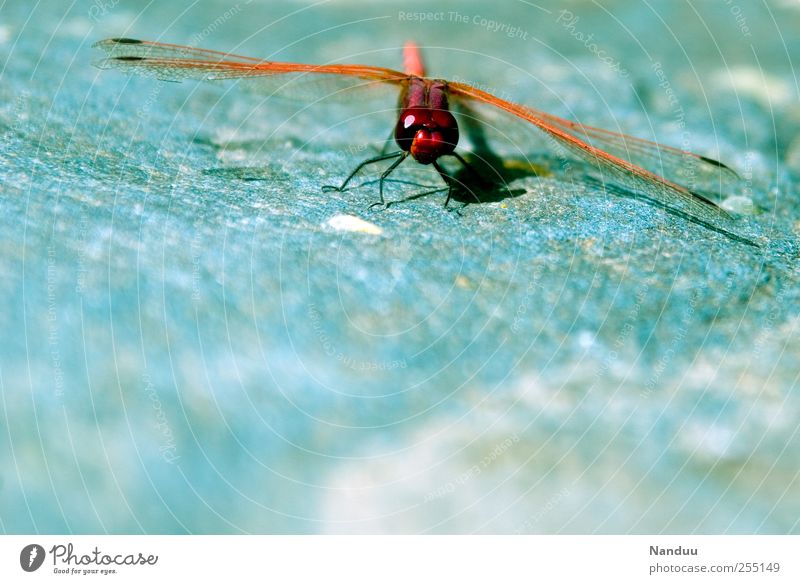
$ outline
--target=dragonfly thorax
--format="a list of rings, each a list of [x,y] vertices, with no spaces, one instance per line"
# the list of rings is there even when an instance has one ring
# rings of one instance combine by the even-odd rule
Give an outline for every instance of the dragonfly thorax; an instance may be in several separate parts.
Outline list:
[[[432,109],[421,107],[410,107],[402,111],[395,130],[395,139],[402,150],[410,152],[416,161],[422,164],[429,164],[435,161],[441,156],[452,153],[457,145],[459,134],[457,123],[453,115],[448,110]]]

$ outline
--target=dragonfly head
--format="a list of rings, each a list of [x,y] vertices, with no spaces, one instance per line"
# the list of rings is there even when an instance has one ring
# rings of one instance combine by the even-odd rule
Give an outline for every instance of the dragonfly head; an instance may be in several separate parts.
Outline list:
[[[449,111],[424,108],[408,108],[402,111],[395,130],[395,140],[404,151],[409,151],[416,161],[422,164],[429,164],[437,160],[440,156],[452,153],[456,146],[459,136],[458,126],[454,117]]]

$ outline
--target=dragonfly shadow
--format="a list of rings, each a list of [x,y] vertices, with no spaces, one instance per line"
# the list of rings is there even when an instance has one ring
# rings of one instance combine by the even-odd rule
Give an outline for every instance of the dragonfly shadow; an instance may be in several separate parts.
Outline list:
[[[261,167],[220,167],[205,169],[202,172],[203,175],[216,177],[226,179],[232,179],[246,181],[274,181],[276,177],[276,172],[274,169]]]
[[[199,135],[192,138],[192,143],[202,146],[207,147],[219,152],[224,152],[227,150],[238,150],[259,152],[264,150],[265,139],[230,139],[223,141],[217,140],[204,136]]]
[[[546,170],[542,167],[532,164],[528,161],[520,159],[501,158],[489,152],[475,153],[468,153],[463,157],[468,166],[462,165],[456,172],[450,175],[454,182],[451,199],[465,205],[500,202],[507,199],[521,196],[527,193],[527,189],[521,188],[511,189],[509,184],[518,179],[546,174]]]
[[[474,150],[465,153],[462,158],[466,165],[448,157],[448,166],[445,170],[452,187],[450,194],[451,202],[460,203],[462,209],[471,204],[494,203],[521,196],[527,193],[527,189],[521,188],[512,189],[508,186],[515,180],[529,177],[546,176],[553,174],[546,162],[535,162],[525,157],[512,158],[499,156],[488,149]],[[201,172],[205,175],[224,179],[250,182],[265,181],[274,181],[279,174],[286,178],[285,174],[273,168],[256,166],[209,167]],[[428,189],[390,202],[390,206],[419,199],[439,193],[445,193],[449,190],[447,185],[424,184],[416,181],[388,177],[385,182],[417,188]],[[196,138],[195,141],[220,149],[225,148],[208,140]],[[362,181],[356,188],[379,184],[379,179]]]
[[[474,177],[471,173],[465,171],[466,174],[458,173],[450,178],[454,181],[450,198],[451,202],[461,203],[461,209],[471,204],[478,204],[496,202],[521,196],[527,193],[526,189],[511,189],[502,181],[491,182]],[[429,189],[389,202],[387,206],[391,206],[424,198],[431,195],[447,193],[449,186],[437,186],[399,179],[385,179],[386,183],[405,185],[416,188],[424,188]],[[358,186],[360,187],[379,184],[379,179],[365,181]]]
[[[582,183],[600,191],[617,197],[636,200],[663,210],[669,214],[724,236],[730,240],[760,249],[761,245],[753,241],[684,211],[667,205],[662,202],[650,197],[643,193],[631,191],[617,185],[604,182],[596,178],[587,176],[581,179]]]
[[[510,189],[509,184],[516,179],[533,176],[541,176],[548,173],[543,166],[535,165],[526,160],[518,159],[503,159],[494,155],[467,153],[463,158],[467,165],[462,164],[454,173],[446,169],[447,179],[452,185],[450,200],[461,204],[461,209],[471,204],[491,203],[521,196],[528,192],[525,188]],[[446,193],[450,187],[446,185],[436,186],[415,181],[395,178],[386,178],[384,183],[428,189],[390,202],[386,206],[393,206],[397,204],[416,200],[439,193]],[[370,179],[359,184],[358,188],[379,184],[380,179]]]

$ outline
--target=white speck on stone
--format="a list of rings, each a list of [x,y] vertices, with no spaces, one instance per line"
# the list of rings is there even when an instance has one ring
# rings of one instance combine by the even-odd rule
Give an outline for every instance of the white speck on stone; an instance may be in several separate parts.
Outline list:
[[[382,229],[374,224],[352,215],[337,215],[327,220],[327,225],[337,230],[343,231],[372,234],[373,235],[378,235],[382,234]]]
[[[578,338],[578,342],[580,347],[586,349],[590,347],[594,344],[594,335],[590,331],[584,330],[579,333]]]

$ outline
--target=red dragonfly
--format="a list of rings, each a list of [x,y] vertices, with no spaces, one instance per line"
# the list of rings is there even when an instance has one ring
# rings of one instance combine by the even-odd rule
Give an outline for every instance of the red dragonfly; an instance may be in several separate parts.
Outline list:
[[[645,140],[581,124],[502,99],[467,84],[427,77],[419,50],[415,44],[407,43],[404,49],[404,72],[373,66],[350,64],[319,65],[268,61],[191,47],[123,38],[112,38],[95,43],[108,56],[96,65],[104,69],[117,69],[172,81],[187,79],[220,80],[253,78],[272,79],[287,87],[297,78],[334,77],[342,91],[381,85],[395,88],[399,94],[399,118],[394,130],[394,138],[400,150],[364,160],[335,190],[342,191],[363,167],[381,161],[394,160],[380,175],[380,202],[373,204],[387,206],[383,193],[384,181],[409,155],[422,165],[431,164],[449,187],[445,207],[451,198],[455,180],[438,161],[445,156],[453,156],[469,170],[470,166],[455,150],[459,137],[459,127],[450,108],[454,106],[465,112],[474,112],[483,105],[525,121],[539,129],[569,153],[589,163],[623,187],[642,194],[659,204],[710,222],[730,216],[707,197],[668,178],[689,175],[696,179],[739,179],[735,172],[720,162],[697,154]]]

